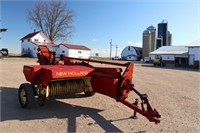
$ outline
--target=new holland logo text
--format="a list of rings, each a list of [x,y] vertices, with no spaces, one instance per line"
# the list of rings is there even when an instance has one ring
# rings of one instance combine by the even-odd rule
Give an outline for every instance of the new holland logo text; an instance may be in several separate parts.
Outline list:
[[[73,71],[69,72],[56,72],[56,76],[83,76],[88,74],[88,71],[82,71],[78,72]]]

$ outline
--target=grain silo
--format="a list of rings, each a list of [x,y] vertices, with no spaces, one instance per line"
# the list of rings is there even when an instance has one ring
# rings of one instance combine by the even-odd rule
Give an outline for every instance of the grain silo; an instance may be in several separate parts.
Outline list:
[[[165,20],[162,21],[162,22],[158,24],[158,35],[157,33],[158,38],[162,38],[162,44],[160,45],[164,46],[168,46],[168,22]]]
[[[163,40],[162,36],[158,36],[160,37],[157,37],[156,42],[156,49],[157,49],[163,46]]]
[[[142,52],[142,56],[144,60],[144,57],[149,57],[149,53],[151,49],[151,44],[150,46],[151,42],[151,33],[147,28],[143,33],[143,40],[142,45],[143,43]]]
[[[155,50],[156,50],[156,28],[155,27],[151,25],[152,26],[150,26],[146,29],[150,31],[151,41],[150,46],[151,44],[150,48],[150,51],[148,52],[151,52]]]
[[[172,35],[168,30],[168,46],[171,46],[172,44]]]

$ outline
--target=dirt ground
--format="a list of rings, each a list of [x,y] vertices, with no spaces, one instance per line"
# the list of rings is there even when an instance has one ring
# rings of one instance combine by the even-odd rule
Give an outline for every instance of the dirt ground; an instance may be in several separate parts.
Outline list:
[[[200,132],[200,74],[197,70],[178,68],[168,68],[154,67],[150,64],[135,63],[134,68],[133,82],[134,82],[136,88],[141,92],[148,94],[151,105],[158,110],[161,115],[161,123],[159,124],[150,123],[146,118],[138,114],[138,119],[133,119],[129,118],[133,113],[133,111],[121,103],[117,103],[114,99],[108,97],[100,94],[96,94],[91,97],[84,97],[74,98],[70,97],[65,99],[50,100],[46,102],[44,107],[37,107],[33,109],[22,109],[18,101],[18,88],[20,84],[26,82],[22,72],[23,65],[35,64],[36,59],[20,58],[2,58],[0,62],[1,112],[1,116],[0,129],[1,133],[30,132],[50,132],[54,133],[75,132],[91,133],[98,132],[128,132],[141,133],[162,132],[166,133],[171,132],[175,133],[180,132],[180,133],[189,132],[195,133]],[[127,99],[133,102],[136,97],[132,92]]]

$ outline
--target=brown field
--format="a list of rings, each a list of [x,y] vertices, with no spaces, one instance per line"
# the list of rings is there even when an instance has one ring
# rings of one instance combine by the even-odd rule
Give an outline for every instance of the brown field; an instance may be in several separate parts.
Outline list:
[[[157,109],[162,116],[160,124],[151,123],[144,117],[138,114],[138,119],[132,119],[128,118],[133,114],[133,111],[120,103],[118,103],[113,99],[100,94],[96,94],[92,97],[85,97],[61,99],[47,101],[44,107],[37,107],[33,109],[25,109],[21,108],[18,99],[18,88],[20,84],[26,82],[22,72],[23,66],[25,64],[35,64],[36,59],[22,58],[2,58],[0,61],[0,76],[1,98],[1,116],[0,129],[1,133],[28,132],[50,132],[54,133],[73,132],[93,133],[96,132],[125,132],[144,133],[153,132],[176,133],[191,132],[195,133],[200,132],[200,74],[197,70],[178,68],[166,68],[154,67],[150,64],[135,63],[134,70],[133,80],[135,87],[140,91],[148,94],[151,105]],[[132,101],[136,98],[132,92],[128,99]]]

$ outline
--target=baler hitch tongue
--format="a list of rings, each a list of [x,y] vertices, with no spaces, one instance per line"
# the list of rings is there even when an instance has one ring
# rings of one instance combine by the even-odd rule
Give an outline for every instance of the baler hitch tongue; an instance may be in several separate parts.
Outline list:
[[[141,101],[141,109],[138,105],[138,99],[136,99],[135,103],[131,103],[126,100],[123,98],[122,97],[119,101],[124,104],[130,108],[134,110],[134,112],[132,118],[136,118],[136,113],[139,113],[145,117],[151,122],[155,122],[155,124],[161,123],[160,122],[159,118],[161,118],[161,116],[156,109],[152,109],[152,108],[149,102],[147,96],[148,98],[147,94],[142,94],[136,90],[133,86],[132,84],[131,89],[132,87],[131,91],[132,90],[140,97]]]
[[[145,113],[146,111],[146,116],[144,116],[148,119],[149,119],[150,122],[155,122],[155,124],[161,123],[160,122],[159,118],[161,117],[161,116],[156,109],[152,109],[151,105],[149,104],[148,99],[146,101],[141,103],[142,109]],[[148,105],[147,106],[147,110],[144,109],[144,104]]]

